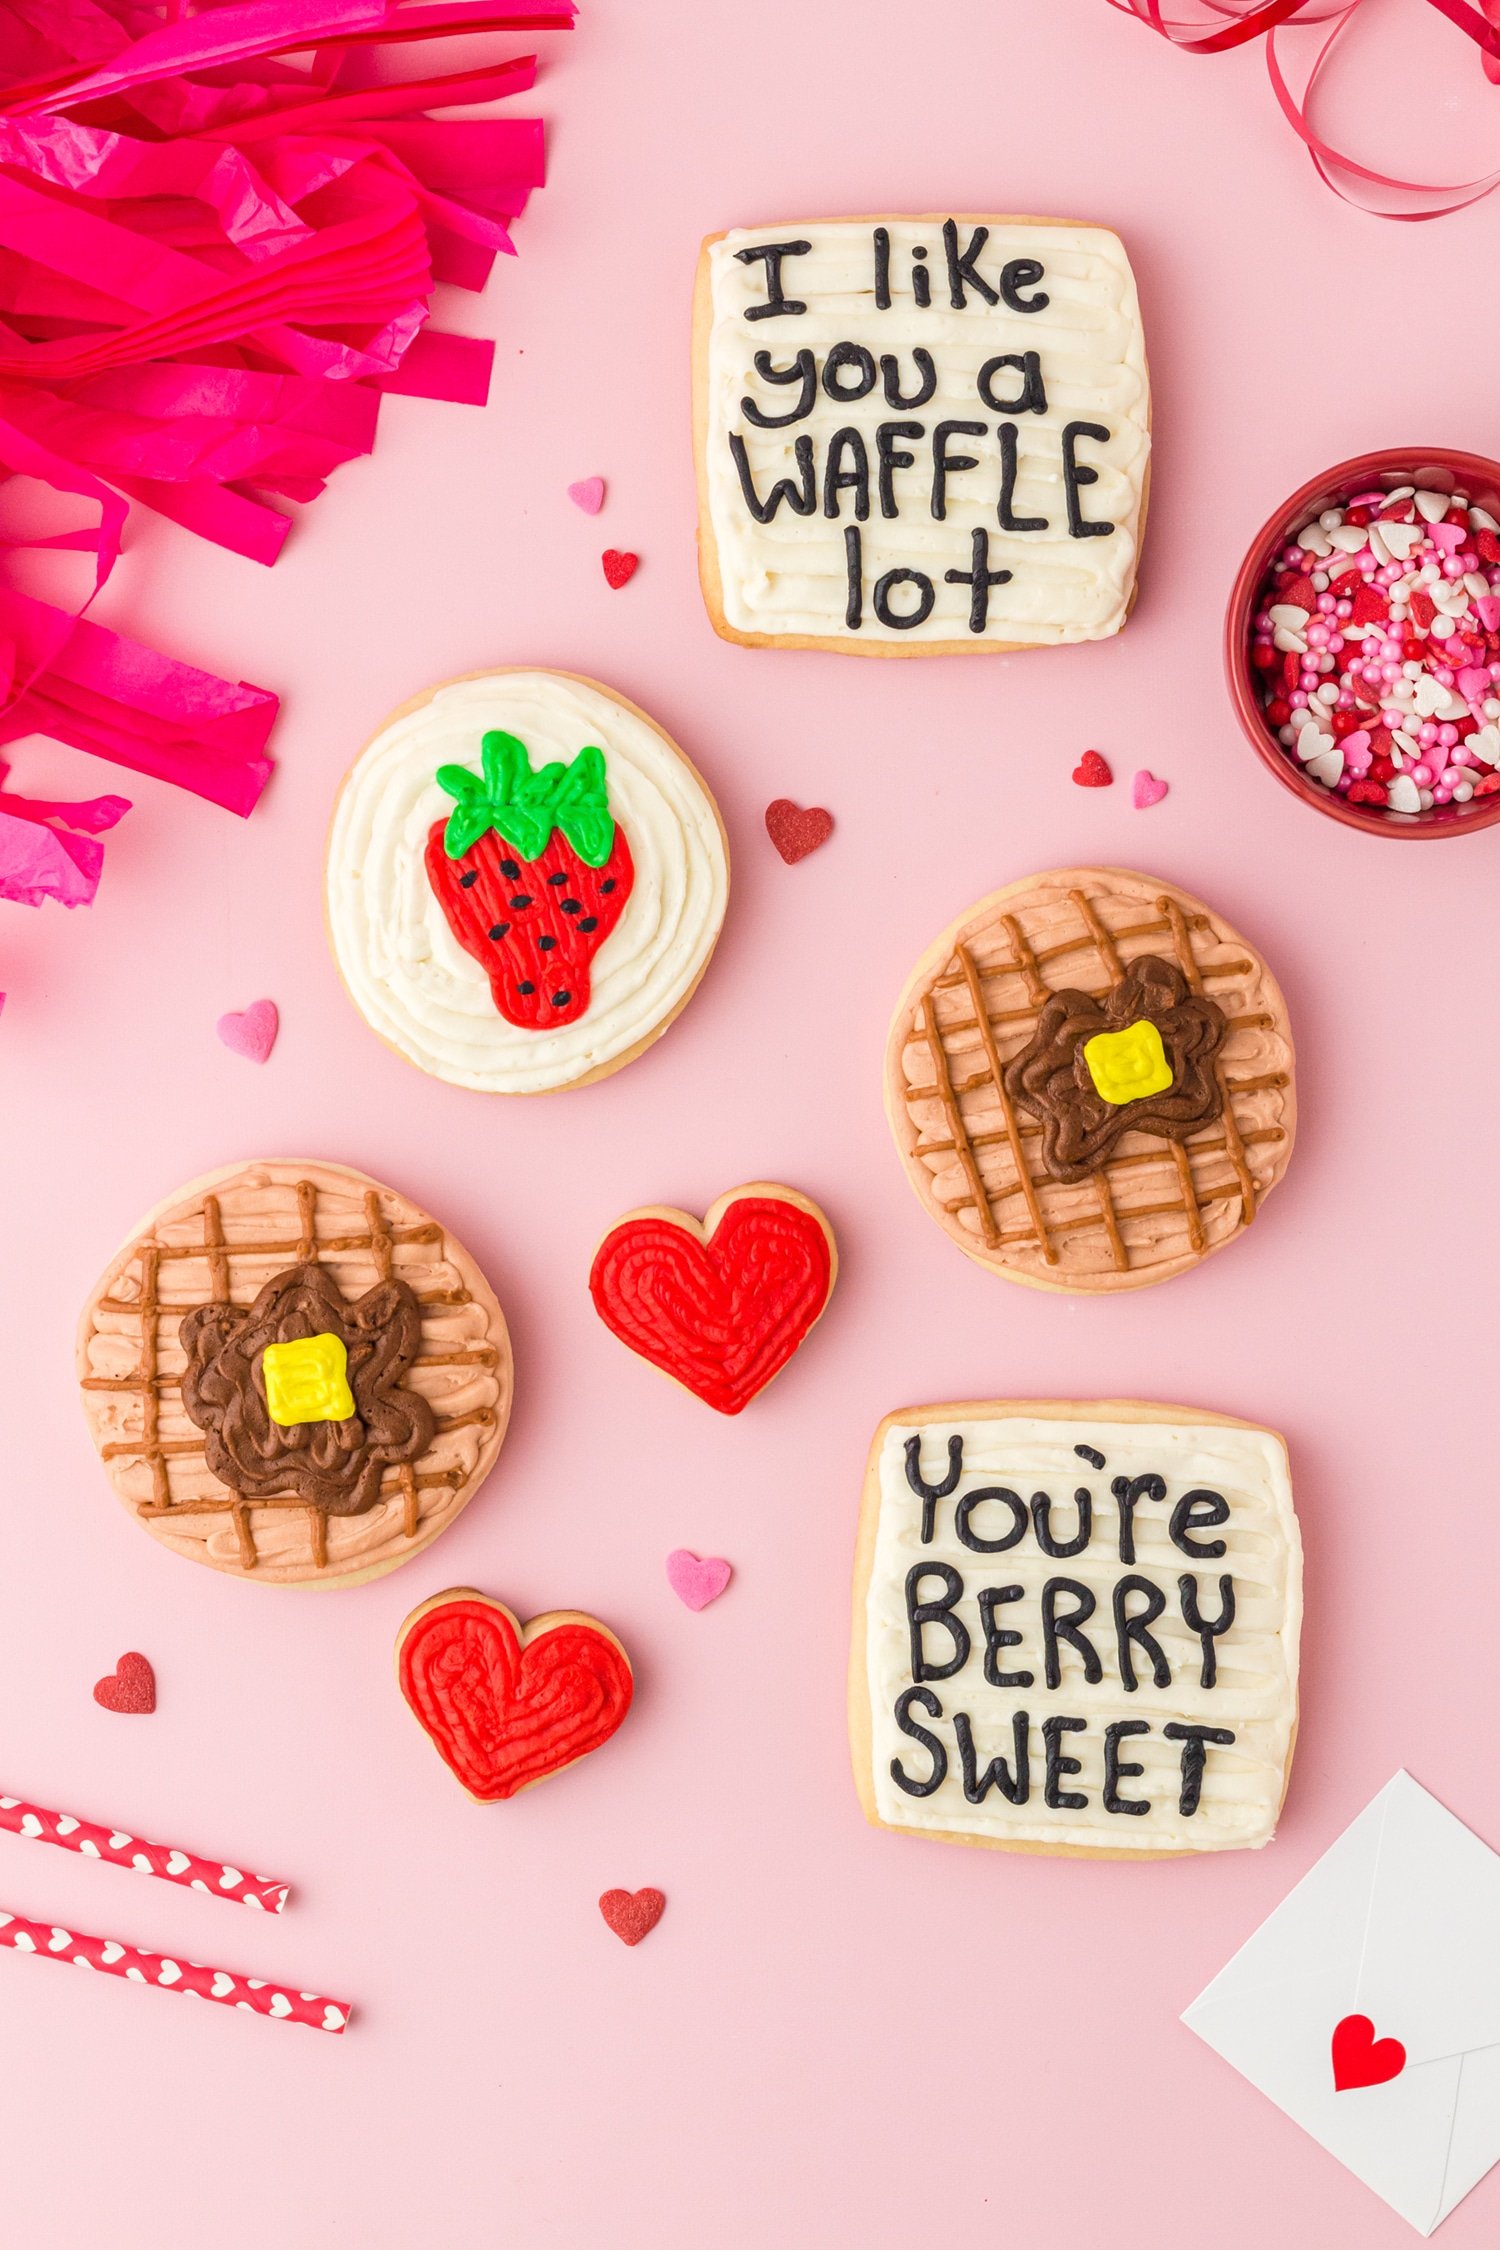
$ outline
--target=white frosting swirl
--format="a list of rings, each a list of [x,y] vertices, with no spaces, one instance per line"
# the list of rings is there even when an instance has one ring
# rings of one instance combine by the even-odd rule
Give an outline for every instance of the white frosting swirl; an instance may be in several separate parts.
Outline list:
[[[878,1514],[864,1624],[871,1730],[870,1786],[879,1820],[902,1829],[1062,1847],[1177,1853],[1263,1845],[1274,1834],[1295,1728],[1301,1606],[1301,1550],[1283,1441],[1272,1431],[1215,1422],[1131,1421],[1020,1414],[983,1420],[961,1406],[950,1420],[939,1406],[895,1418],[885,1426],[872,1472]],[[940,1786],[929,1796],[908,1795],[891,1775],[893,1758],[917,1782],[930,1776],[930,1753],[895,1723],[896,1699],[914,1683],[905,1584],[915,1564],[949,1565],[965,1583],[955,1614],[971,1636],[967,1660],[951,1677],[932,1683],[943,1717],[914,1706],[911,1717],[943,1743],[949,1764]],[[1085,1551],[1064,1560],[1046,1558],[1032,1529],[1007,1553],[983,1556],[956,1538],[955,1507],[965,1493],[999,1485],[1026,1502],[1039,1491],[1054,1500],[1053,1538],[1066,1543],[1076,1534],[1075,1489],[1091,1490],[1094,1530]],[[1058,1574],[1087,1586],[1098,1606],[1083,1629],[1101,1657],[1103,1678],[1090,1685],[1075,1651],[1061,1644],[1061,1686],[1049,1691],[1043,1677],[1040,1607],[1043,1582]],[[1123,1690],[1110,1605],[1117,1582],[1135,1570],[1168,1597],[1151,1629],[1171,1667],[1171,1684],[1158,1688],[1137,1648],[1135,1690]],[[1013,1717],[1030,1712],[1030,1802],[1015,1807],[994,1787],[977,1806],[966,1801],[953,1717],[968,1712],[980,1772],[995,1754],[1011,1760]],[[1197,1576],[1203,1616],[1218,1616],[1220,1574],[1233,1579],[1235,1618],[1216,1644],[1217,1684],[1202,1687],[1200,1641],[1183,1623],[1176,1587],[1184,1572]],[[1229,1502],[1228,1521],[1188,1536],[1226,1543],[1223,1558],[1191,1560],[1169,1538],[1172,1507],[1199,1486]],[[1004,1627],[1022,1635],[998,1662],[1033,1675],[1031,1686],[998,1688],[987,1683],[980,1589],[1021,1583],[1025,1591],[997,1613]],[[1197,1812],[1180,1814],[1181,1746],[1162,1732],[1173,1721],[1231,1729],[1233,1746],[1209,1745]],[[1062,1785],[1087,1797],[1085,1809],[1047,1808],[1043,1722],[1056,1712],[1086,1720],[1086,1731],[1061,1736],[1061,1749],[1083,1766]],[[1145,1770],[1119,1784],[1122,1796],[1151,1803],[1148,1815],[1120,1816],[1104,1808],[1104,1729],[1115,1720],[1146,1720],[1151,1731],[1124,1739],[1119,1754]],[[944,1480],[950,1435],[963,1437],[963,1471],[954,1494],[936,1503],[933,1541],[921,1543],[923,1504],[906,1479],[905,1444],[920,1433],[922,1473],[931,1484]],[[1120,1514],[1110,1483],[1154,1471],[1166,1482],[1166,1501],[1143,1500],[1133,1509],[1135,1564],[1120,1561]],[[1013,1520],[1004,1503],[984,1502],[971,1527],[978,1537],[1003,1537]],[[944,1627],[923,1628],[928,1659],[945,1660],[954,1646]],[[1084,1442],[1105,1455],[1107,1468],[1094,1471],[1073,1450]],[[941,1597],[936,1577],[921,1582],[918,1600]]]
[[[335,805],[325,870],[327,921],[334,958],[355,1003],[378,1034],[415,1065],[450,1083],[485,1092],[524,1094],[559,1089],[617,1066],[655,1037],[690,996],[714,949],[727,902],[729,856],[715,803],[685,758],[645,715],[592,682],[547,671],[509,670],[454,681],[392,718],[355,761]],[[571,760],[589,743],[604,750],[611,810],[624,829],[634,863],[634,884],[620,921],[594,958],[590,1006],[577,1021],[543,1033],[517,1028],[497,1013],[483,969],[457,943],[428,881],[423,857],[429,830],[453,808],[433,776],[446,762],[477,768],[482,734],[498,727],[524,741],[534,766]]]

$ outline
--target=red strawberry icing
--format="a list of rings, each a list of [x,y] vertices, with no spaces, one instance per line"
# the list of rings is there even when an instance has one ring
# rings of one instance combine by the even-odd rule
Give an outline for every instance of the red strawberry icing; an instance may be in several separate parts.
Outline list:
[[[570,765],[555,763],[533,772],[524,746],[512,735],[497,731],[483,737],[481,773],[457,766],[441,767],[436,779],[456,801],[454,811],[430,829],[424,854],[428,878],[455,939],[485,970],[497,1012],[519,1029],[545,1031],[582,1018],[590,1005],[592,959],[618,922],[634,885],[634,867],[626,835],[610,813],[603,754],[595,745],[581,750]]]

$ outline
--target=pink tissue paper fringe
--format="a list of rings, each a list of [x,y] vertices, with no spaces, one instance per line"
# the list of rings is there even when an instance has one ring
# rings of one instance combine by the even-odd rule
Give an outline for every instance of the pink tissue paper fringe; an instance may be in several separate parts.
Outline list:
[[[340,463],[371,450],[383,391],[481,405],[487,394],[493,345],[426,326],[435,282],[480,290],[545,167],[540,121],[429,115],[490,104],[534,85],[534,55],[391,84],[369,81],[373,52],[441,37],[572,28],[573,0],[494,8],[478,0],[184,0],[6,0],[0,11],[0,487],[24,479],[89,507],[90,523],[44,536],[0,527],[0,745],[36,732],[187,789],[242,816],[251,812],[272,770],[265,750],[278,699],[263,688],[223,680],[97,624],[86,613],[115,566],[133,501],[255,562],[274,564],[292,521],[274,502],[313,500]],[[0,898],[89,903],[103,852],[96,838],[129,808],[123,797],[66,805],[0,794]],[[69,609],[35,598],[15,582],[15,556],[26,550],[74,551],[93,558],[81,599]]]

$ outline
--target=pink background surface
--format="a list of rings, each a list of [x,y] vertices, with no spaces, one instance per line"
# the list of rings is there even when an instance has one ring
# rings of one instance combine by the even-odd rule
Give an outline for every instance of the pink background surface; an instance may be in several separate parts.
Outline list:
[[[46,2245],[453,2245],[1112,2244],[1384,2250],[1409,2230],[1177,2024],[1177,2014],[1400,1763],[1500,1845],[1493,1725],[1500,1657],[1483,1592],[1498,1557],[1489,1377],[1498,1206],[1487,1182],[1500,1063],[1481,997],[1500,836],[1398,853],[1309,815],[1258,771],[1231,720],[1217,665],[1221,606],[1245,539],[1287,489],[1345,453],[1406,440],[1500,450],[1493,398],[1495,204],[1424,229],[1383,225],[1334,201],[1277,118],[1258,60],[1192,61],[1097,4],[760,0],[753,11],[634,0],[547,44],[553,180],[520,228],[521,260],[448,317],[501,339],[488,412],[389,401],[376,458],[342,471],[269,575],[140,517],[105,618],[286,693],[277,778],[250,825],[47,746],[21,751],[15,785],[131,793],[92,913],[3,911],[6,1211],[0,1457],[6,1515],[0,1786],[293,1877],[296,1900],[279,1924],[5,1840],[0,1898],[16,1909],[356,1999],[342,2042],[0,1959],[0,2177],[13,2236]],[[867,1440],[887,1408],[969,1395],[1116,1394],[1183,1400],[1267,1420],[1289,1433],[1309,1562],[1303,1736],[1283,1832],[1269,1851],[1138,1870],[964,1852],[867,1830],[850,1786],[843,1715],[849,1557]],[[1136,261],[1154,367],[1158,452],[1142,599],[1122,640],[1077,652],[881,665],[737,650],[712,636],[695,589],[686,338],[698,237],[729,223],[932,206],[1064,213],[1118,224]],[[515,1329],[519,1406],[495,1476],[439,1549],[370,1589],[300,1598],[218,1579],[157,1550],[112,1499],[77,1410],[71,1332],[95,1273],[147,1205],[204,1168],[270,1152],[347,1159],[441,1211],[491,1273]],[[969,900],[1028,870],[1093,858],[1142,866],[1203,894],[1264,947],[1288,991],[1301,1052],[1302,1138],[1291,1173],[1248,1238],[1192,1276],[1117,1303],[1040,1297],[969,1266],[916,1206],[880,1112],[887,1011],[921,949]],[[576,667],[638,699],[684,744],[718,793],[736,853],[730,921],[702,993],[649,1057],[584,1094],[506,1105],[429,1082],[383,1050],[342,997],[321,936],[320,850],[336,780],[390,706],[436,679],[494,661]],[[756,1175],[794,1182],[830,1211],[844,1270],[825,1325],[743,1421],[721,1421],[625,1353],[594,1319],[584,1287],[593,1242],[624,1207],[660,1199],[693,1207]],[[621,1737],[577,1772],[497,1810],[464,1800],[402,1709],[389,1672],[394,1628],[420,1598],[467,1581],[527,1611],[576,1604],[610,1621],[638,1661],[639,1704]],[[833,808],[833,842],[794,870],[769,850],[760,813],[780,793]],[[90,1684],[131,1646],[158,1666],[157,1716],[129,1722],[94,1707]],[[215,1043],[215,1017],[264,993],[283,1009],[281,1043],[259,1071]],[[666,1588],[662,1558],[679,1543],[735,1562],[729,1594],[695,1617]],[[646,1883],[669,1894],[661,1927],[630,1952],[601,1923],[598,1893]],[[1452,2250],[1495,2240],[1500,2178],[1448,2222]],[[563,486],[597,470],[611,489],[597,522],[570,507]],[[611,594],[597,564],[605,544],[639,549],[637,579]],[[1127,782],[1146,763],[1171,781],[1164,805],[1134,813]],[[1093,745],[1121,785],[1083,793],[1068,772]],[[1451,59],[1406,10],[1406,58]],[[1472,110],[1484,91],[1466,54],[1450,88]]]

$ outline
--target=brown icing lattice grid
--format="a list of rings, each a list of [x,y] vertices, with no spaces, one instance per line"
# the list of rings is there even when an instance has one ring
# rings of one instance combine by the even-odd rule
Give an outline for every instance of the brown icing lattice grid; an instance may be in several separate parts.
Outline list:
[[[1233,997],[1262,973],[1249,957],[1200,963],[1192,940],[1203,932],[1219,943],[1211,918],[1163,894],[1139,908],[1143,918],[1111,931],[1088,891],[1066,892],[1079,917],[1079,930],[1034,949],[1014,912],[997,916],[1011,951],[988,960],[962,941],[914,1005],[906,1043],[925,1045],[932,1065],[931,1083],[906,1086],[908,1105],[937,1100],[947,1122],[947,1136],[917,1138],[913,1157],[956,1156],[969,1192],[940,1202],[946,1214],[976,1213],[979,1243],[998,1254],[1034,1249],[1046,1266],[1058,1266],[1060,1238],[1097,1231],[1103,1237],[1101,1269],[1132,1270],[1121,1222],[1147,1220],[1162,1227],[1150,1264],[1206,1251],[1205,1211],[1239,1201],[1238,1227],[1251,1223],[1258,1197],[1247,1149],[1286,1139],[1281,1124],[1251,1125],[1235,1114],[1249,1096],[1286,1087],[1285,1071],[1235,1077],[1230,1060],[1237,1034],[1284,1028],[1270,1013],[1234,1011]],[[1223,1099],[1222,1117],[1184,1144],[1164,1139],[1112,1154],[1082,1187],[1055,1182],[1042,1164],[1040,1127],[1014,1105],[1004,1085],[1004,1067],[1029,1043],[1042,1009],[1056,989],[1093,989],[1076,956],[1089,952],[1111,987],[1128,966],[1124,947],[1171,952],[1193,992],[1217,999],[1231,1025],[1216,1068]],[[977,1094],[1000,1109],[999,1127],[975,1131],[965,1115],[964,1098]],[[996,1006],[993,989],[1007,978],[1020,979],[1025,1005]],[[968,1001],[968,1012],[945,1016],[938,1003],[947,993]],[[1097,1208],[1058,1210],[1093,1191]]]
[[[105,1441],[100,1449],[103,1460],[144,1460],[151,1472],[151,1498],[130,1503],[145,1520],[227,1513],[232,1519],[243,1569],[254,1569],[257,1558],[251,1515],[255,1509],[302,1509],[308,1520],[312,1566],[322,1569],[327,1563],[327,1513],[294,1492],[247,1500],[222,1487],[222,1498],[173,1494],[174,1468],[188,1462],[206,1463],[202,1436],[161,1437],[162,1397],[181,1392],[181,1377],[161,1370],[161,1323],[170,1323],[172,1336],[196,1302],[251,1303],[264,1283],[264,1274],[234,1299],[237,1260],[281,1270],[302,1263],[369,1257],[373,1283],[391,1278],[398,1245],[435,1244],[435,1264],[446,1261],[446,1232],[434,1221],[395,1226],[385,1220],[379,1191],[372,1187],[363,1194],[364,1232],[318,1237],[318,1187],[312,1179],[295,1181],[298,1232],[293,1240],[226,1241],[219,1196],[204,1195],[202,1243],[166,1243],[150,1234],[135,1247],[140,1297],[108,1295],[96,1300],[95,1313],[126,1315],[141,1323],[138,1371],[123,1377],[84,1375],[84,1391],[133,1394],[142,1400],[143,1427],[139,1438]],[[387,1472],[380,1498],[399,1492],[404,1503],[403,1536],[417,1537],[424,1490],[455,1490],[464,1480],[462,1467],[423,1472],[418,1465],[402,1463]],[[207,1264],[211,1295],[205,1300],[163,1303],[160,1294],[161,1268],[173,1262],[193,1260]],[[418,1354],[413,1368],[452,1365],[498,1366],[498,1349],[487,1345]],[[461,1282],[456,1287],[415,1292],[424,1312],[470,1304],[473,1295]],[[435,1436],[466,1426],[488,1427],[496,1415],[485,1407],[445,1417],[434,1412]],[[175,1210],[168,1214],[174,1224],[188,1215]]]

